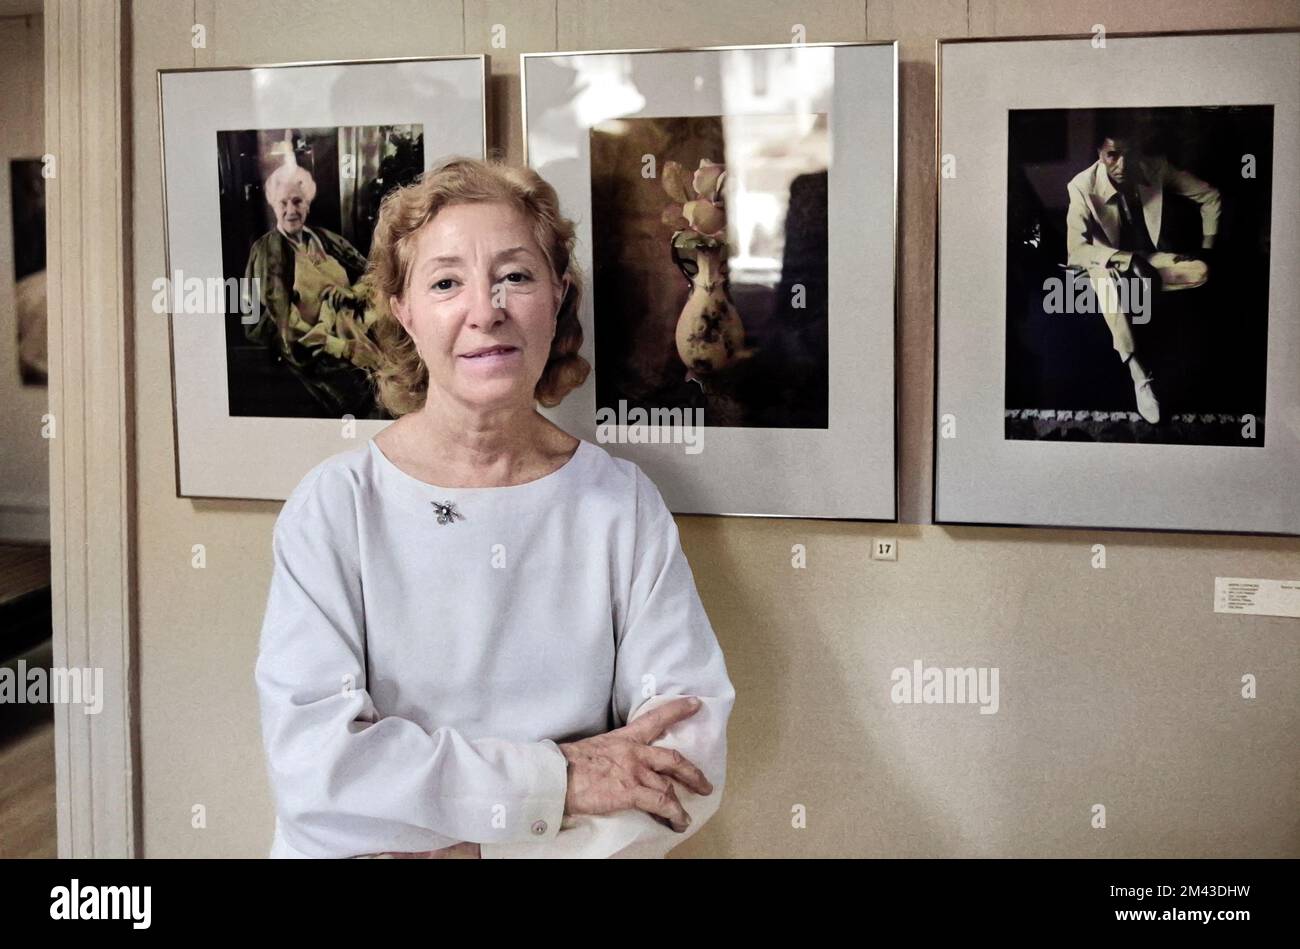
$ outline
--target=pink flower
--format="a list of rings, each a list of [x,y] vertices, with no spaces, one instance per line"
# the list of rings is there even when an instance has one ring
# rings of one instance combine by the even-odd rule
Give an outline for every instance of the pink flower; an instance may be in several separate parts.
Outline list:
[[[705,237],[718,236],[726,227],[726,217],[722,208],[710,201],[701,199],[686,202],[682,209],[682,214],[691,227]]]
[[[725,171],[725,166],[702,158],[699,167],[694,174],[693,183],[694,189],[698,196],[713,202],[718,201],[722,176]]]

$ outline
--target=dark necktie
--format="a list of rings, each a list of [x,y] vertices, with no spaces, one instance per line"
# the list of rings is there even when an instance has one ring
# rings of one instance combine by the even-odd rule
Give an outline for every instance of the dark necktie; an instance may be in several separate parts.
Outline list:
[[[1121,217],[1120,249],[1146,254],[1154,253],[1155,248],[1146,227],[1140,199],[1135,192],[1131,193],[1118,191]]]

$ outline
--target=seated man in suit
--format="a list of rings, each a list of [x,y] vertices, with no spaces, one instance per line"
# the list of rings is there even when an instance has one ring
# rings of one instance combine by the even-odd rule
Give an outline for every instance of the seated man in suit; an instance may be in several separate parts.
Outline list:
[[[1116,293],[1117,281],[1123,279],[1148,281],[1146,289],[1176,290],[1200,286],[1208,280],[1209,268],[1203,254],[1172,253],[1160,247],[1164,192],[1184,196],[1200,205],[1203,250],[1208,251],[1213,245],[1218,228],[1221,201],[1218,190],[1193,175],[1170,165],[1157,138],[1150,138],[1137,150],[1132,132],[1108,126],[1098,131],[1098,160],[1069,181],[1066,238],[1069,264],[1086,270],[1120,358],[1129,368],[1134,384],[1138,411],[1149,423],[1159,422],[1159,405],[1152,388],[1152,378],[1137,359],[1128,315],[1121,304],[1134,295]]]

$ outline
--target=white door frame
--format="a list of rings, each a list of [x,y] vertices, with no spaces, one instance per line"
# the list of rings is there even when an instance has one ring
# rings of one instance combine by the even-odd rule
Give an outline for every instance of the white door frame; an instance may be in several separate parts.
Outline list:
[[[80,705],[55,704],[58,857],[135,857],[141,836],[134,648],[132,396],[128,367],[130,274],[128,105],[124,102],[128,55],[123,0],[44,0],[45,138],[48,164],[52,155],[54,175],[46,179],[49,362],[51,556],[54,666],[102,670],[102,711],[89,716]]]

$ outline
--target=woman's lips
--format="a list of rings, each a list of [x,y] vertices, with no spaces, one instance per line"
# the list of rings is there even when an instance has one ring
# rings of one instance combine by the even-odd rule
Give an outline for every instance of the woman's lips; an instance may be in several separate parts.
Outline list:
[[[507,348],[497,348],[479,355],[464,355],[460,357],[470,363],[482,367],[489,367],[508,363],[518,356],[520,351],[516,348],[511,347]]]

